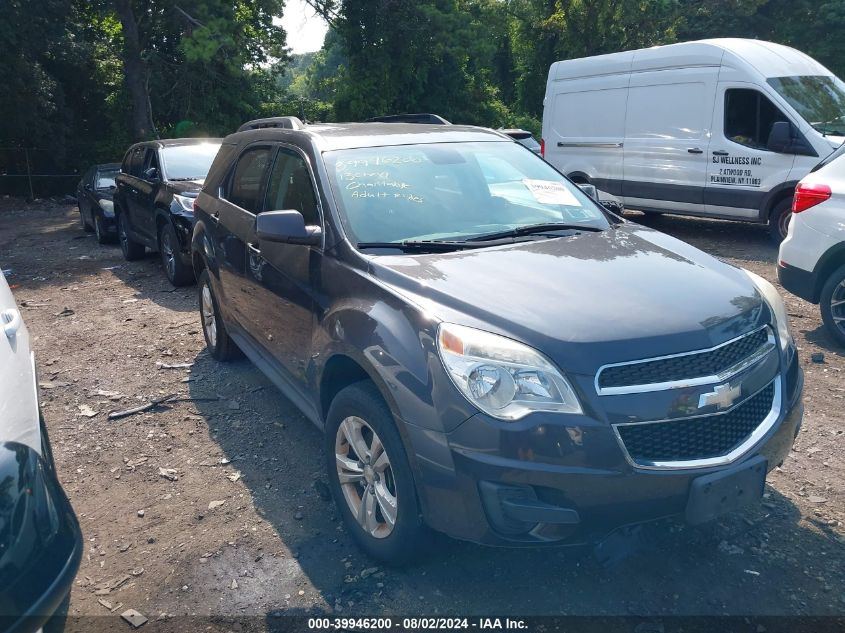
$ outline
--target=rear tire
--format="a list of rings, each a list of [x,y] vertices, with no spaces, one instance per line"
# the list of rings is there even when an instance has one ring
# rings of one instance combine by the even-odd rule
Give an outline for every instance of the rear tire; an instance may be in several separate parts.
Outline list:
[[[820,297],[820,307],[822,319],[829,332],[839,345],[845,346],[845,264],[830,275],[823,286]]]
[[[125,218],[123,213],[117,214],[118,236],[121,247],[124,257],[127,261],[132,261],[137,260],[143,257],[145,253],[145,246],[135,241],[129,236]]]
[[[188,285],[194,282],[194,273],[192,267],[185,263],[174,227],[168,222],[160,228],[158,241],[160,257],[167,277],[171,284],[177,287]]]
[[[769,217],[769,230],[772,240],[778,245],[787,237],[788,228],[792,218],[791,208],[792,202],[792,198],[786,198],[775,205]]]
[[[369,381],[362,381],[342,389],[332,401],[326,421],[324,441],[327,471],[331,492],[348,531],[361,549],[374,559],[390,565],[399,565],[416,560],[426,554],[431,535],[421,516],[413,475],[394,418],[375,385]]]
[[[201,272],[198,281],[200,313],[203,332],[208,350],[212,357],[221,362],[227,362],[243,355],[240,350],[228,335],[220,313],[219,307],[210,282],[210,278],[207,268]]]

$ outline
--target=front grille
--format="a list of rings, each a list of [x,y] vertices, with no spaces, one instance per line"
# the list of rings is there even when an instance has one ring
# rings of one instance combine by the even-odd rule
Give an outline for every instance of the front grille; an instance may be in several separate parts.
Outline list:
[[[772,410],[775,386],[774,382],[732,410],[724,414],[640,424],[618,425],[616,429],[626,450],[633,461],[643,466],[659,462],[670,462],[706,459],[726,455],[743,442],[765,419]]]
[[[597,382],[599,388],[603,389],[617,387],[624,387],[685,380],[716,375],[736,365],[752,355],[768,342],[769,328],[765,327],[749,334],[730,343],[714,349],[661,359],[650,360],[606,367],[601,370]]]

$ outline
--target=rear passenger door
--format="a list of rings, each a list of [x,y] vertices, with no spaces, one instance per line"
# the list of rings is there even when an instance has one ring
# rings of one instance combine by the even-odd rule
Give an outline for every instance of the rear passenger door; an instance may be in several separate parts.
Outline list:
[[[219,275],[222,293],[231,317],[243,328],[248,331],[253,330],[249,306],[254,305],[250,295],[255,289],[247,283],[246,275],[248,244],[255,241],[255,216],[262,206],[267,175],[274,149],[271,145],[250,145],[241,153],[221,187],[216,227],[214,231],[215,249],[219,259]]]
[[[795,161],[795,154],[773,152],[766,147],[774,122],[791,120],[770,99],[755,86],[746,83],[722,82],[719,86],[713,118],[713,133],[708,164],[708,182],[705,196],[708,214],[729,217],[757,219],[767,193],[774,187],[788,180],[790,171]]]
[[[249,309],[254,329],[253,334],[280,364],[296,387],[304,390],[307,380],[306,374],[311,350],[311,341],[314,321],[313,294],[317,280],[314,273],[318,268],[322,249],[300,245],[255,241],[248,245],[248,262],[246,274],[251,304]],[[308,161],[303,153],[293,147],[283,146],[278,148],[267,182],[267,190],[261,211],[296,210],[302,213],[306,225],[321,225],[321,214]]]
[[[717,75],[714,69],[704,67],[679,70],[676,78],[664,77],[669,71],[632,73],[629,87],[624,148],[624,173],[623,196],[625,204],[633,208],[658,209],[683,212],[704,213],[704,191],[707,175],[707,153]]]

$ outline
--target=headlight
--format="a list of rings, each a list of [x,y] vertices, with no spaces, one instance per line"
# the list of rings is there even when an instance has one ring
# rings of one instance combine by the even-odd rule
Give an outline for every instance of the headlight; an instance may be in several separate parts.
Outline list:
[[[174,194],[173,198],[176,203],[179,204],[184,211],[193,212],[193,205],[196,199],[195,197],[183,196],[178,194]]]
[[[771,283],[753,272],[743,269],[755,285],[762,296],[771,309],[775,322],[779,342],[781,350],[784,351],[794,343],[784,302],[777,290]]]
[[[539,411],[571,413],[579,414],[583,410],[570,384],[553,364],[537,351],[514,340],[473,328],[446,323],[441,323],[438,334],[438,349],[442,360],[453,382],[467,399],[485,413],[502,420],[517,420],[532,412]]]
[[[114,216],[114,205],[112,200],[102,199],[98,203],[101,208],[106,215],[110,216]]]

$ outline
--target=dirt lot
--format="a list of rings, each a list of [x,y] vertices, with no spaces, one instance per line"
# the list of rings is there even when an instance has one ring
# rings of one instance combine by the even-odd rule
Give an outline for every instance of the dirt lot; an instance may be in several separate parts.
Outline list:
[[[806,376],[804,426],[789,460],[771,476],[763,505],[700,529],[663,524],[647,527],[642,544],[616,565],[602,566],[584,549],[502,550],[443,540],[431,560],[411,570],[375,569],[345,534],[324,483],[318,432],[247,360],[223,367],[206,355],[196,309],[195,288],[171,289],[154,255],[133,264],[124,261],[117,246],[102,247],[80,229],[75,206],[0,200],[0,258],[32,336],[41,374],[43,404],[62,481],[79,517],[87,544],[69,610],[74,615],[103,615],[133,607],[152,620],[188,614],[212,615],[224,620],[243,615],[259,615],[264,623],[280,615],[309,613],[368,614],[826,615],[845,614],[845,350],[837,349],[822,328],[817,307],[785,295]],[[774,250],[763,227],[663,216],[646,222],[774,281]],[[144,414],[108,422],[105,414],[176,392],[183,400]],[[165,369],[161,364],[194,363],[190,369]],[[813,352],[824,352],[824,364],[810,362]]]

